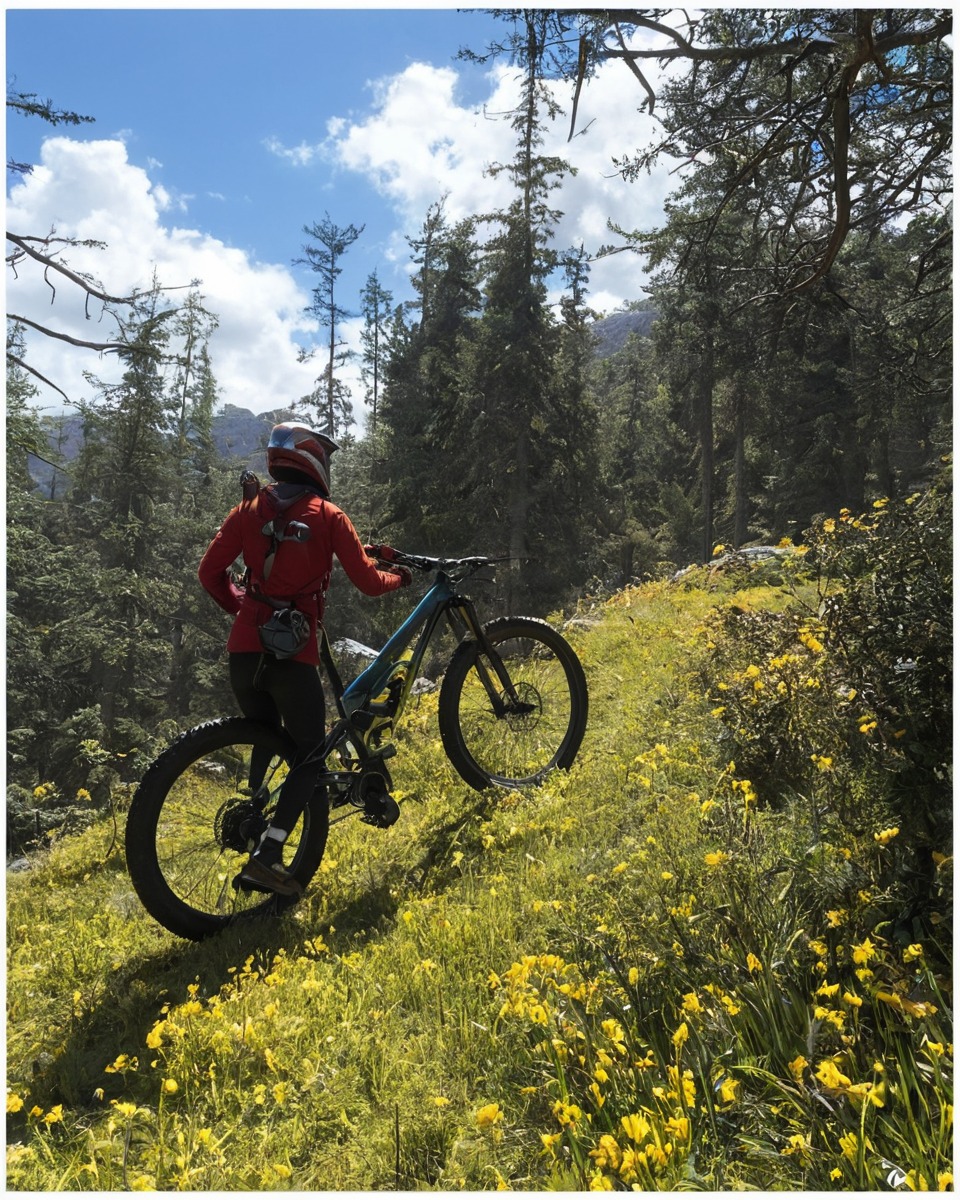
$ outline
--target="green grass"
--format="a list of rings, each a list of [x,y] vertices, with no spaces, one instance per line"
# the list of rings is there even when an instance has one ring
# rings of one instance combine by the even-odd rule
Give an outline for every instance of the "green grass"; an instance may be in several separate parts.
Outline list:
[[[898,843],[873,827],[824,833],[813,794],[767,804],[729,761],[703,678],[709,615],[717,605],[780,610],[790,600],[784,588],[755,588],[737,593],[655,584],[583,605],[570,635],[585,666],[592,701],[589,730],[574,770],[526,793],[472,793],[445,764],[429,696],[408,718],[393,778],[403,798],[401,821],[383,832],[349,821],[333,829],[325,860],[302,905],[282,919],[229,931],[198,946],[178,941],[144,915],[129,884],[112,825],[102,824],[37,855],[29,872],[8,876],[8,1188],[23,1190],[268,1190],[873,1189],[896,1167],[914,1188],[951,1186],[949,944],[897,936],[883,865]],[[945,928],[947,910],[931,901],[932,929]]]

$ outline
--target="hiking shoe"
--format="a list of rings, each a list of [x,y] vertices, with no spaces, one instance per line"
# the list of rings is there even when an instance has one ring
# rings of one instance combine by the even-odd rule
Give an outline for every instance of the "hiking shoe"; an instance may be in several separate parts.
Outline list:
[[[234,886],[243,891],[258,891],[287,896],[303,896],[303,886],[280,865],[271,866],[259,860],[257,855],[252,855],[234,881]]]

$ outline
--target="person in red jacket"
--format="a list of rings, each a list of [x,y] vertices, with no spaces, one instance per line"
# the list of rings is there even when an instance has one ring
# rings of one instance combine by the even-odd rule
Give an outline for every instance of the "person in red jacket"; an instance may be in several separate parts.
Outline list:
[[[283,845],[313,792],[317,767],[297,768],[324,738],[325,705],[319,670],[318,625],[322,623],[325,597],[335,554],[352,582],[368,596],[383,595],[411,582],[409,569],[399,566],[383,572],[367,554],[349,518],[330,501],[329,457],[338,447],[332,439],[294,421],[275,425],[267,447],[267,469],[276,483],[249,496],[230,512],[203,556],[197,572],[202,586],[234,620],[227,643],[231,686],[243,715],[287,730],[296,744],[298,754],[284,783],[272,821],[238,877],[238,886],[288,895],[300,893],[300,885],[283,869]],[[283,608],[303,614],[298,620],[309,631],[302,648],[279,659],[260,637],[264,626]],[[238,588],[229,571],[239,557],[246,567],[246,586]]]

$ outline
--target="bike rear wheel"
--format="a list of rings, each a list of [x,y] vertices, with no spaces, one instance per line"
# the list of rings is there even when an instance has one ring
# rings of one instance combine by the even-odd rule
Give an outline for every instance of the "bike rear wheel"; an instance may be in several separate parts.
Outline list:
[[[130,806],[125,835],[127,865],[136,892],[148,913],[173,933],[195,941],[211,935],[237,919],[278,913],[296,902],[295,897],[239,890],[233,882],[267,824],[296,750],[287,734],[246,718],[224,718],[184,732],[148,769]],[[307,806],[284,846],[284,866],[305,887],[319,866],[327,840],[329,813],[325,799]]]
[[[540,619],[504,617],[484,625],[484,632],[507,670],[519,703],[498,717],[478,669],[484,670],[502,700],[507,693],[476,639],[468,638],[459,644],[444,678],[439,699],[439,727],[444,748],[457,773],[473,788],[530,786],[541,782],[550,771],[571,766],[584,736],[587,721],[588,697],[585,677],[577,655],[561,634]]]

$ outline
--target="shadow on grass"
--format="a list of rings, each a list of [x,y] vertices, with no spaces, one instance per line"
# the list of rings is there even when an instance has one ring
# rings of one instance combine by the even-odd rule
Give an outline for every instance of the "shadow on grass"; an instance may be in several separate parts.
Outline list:
[[[449,820],[439,821],[419,835],[425,850],[413,863],[396,861],[381,869],[362,891],[336,909],[326,909],[320,919],[315,891],[312,905],[310,891],[302,904],[277,917],[244,918],[201,942],[175,941],[105,974],[104,985],[90,1007],[65,1030],[57,1053],[39,1047],[32,1065],[31,1100],[48,1109],[59,1102],[76,1111],[100,1112],[112,1098],[137,1098],[121,1074],[104,1072],[122,1053],[146,1063],[152,1056],[145,1039],[166,1006],[180,1004],[186,999],[188,986],[196,984],[199,1000],[216,995],[247,961],[266,971],[280,950],[292,955],[302,952],[304,939],[322,931],[332,954],[346,953],[387,934],[393,926],[399,905],[407,903],[411,893],[422,893],[429,879],[439,888],[449,885],[443,871],[455,845],[469,850],[460,839],[466,827],[489,812],[497,801],[493,793],[468,793],[469,801]],[[112,857],[102,870],[125,876],[123,860]],[[59,1038],[37,1039],[49,1047]],[[16,1138],[16,1116],[9,1131]]]

